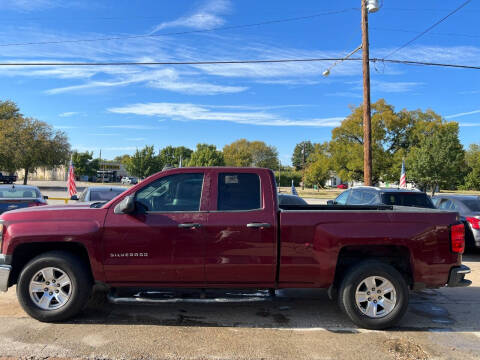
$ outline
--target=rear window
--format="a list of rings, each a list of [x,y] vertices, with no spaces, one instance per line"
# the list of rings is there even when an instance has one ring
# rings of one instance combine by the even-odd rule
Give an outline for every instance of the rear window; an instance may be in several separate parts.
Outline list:
[[[9,189],[1,189],[0,192],[0,199],[16,199],[27,198],[25,199],[32,198],[39,198],[40,194],[38,190],[34,189],[25,189],[11,188]]]
[[[218,194],[217,209],[225,211],[242,210],[252,210],[261,208],[261,200],[260,179],[257,174],[249,173],[220,173],[218,180]]]
[[[91,191],[90,194],[90,201],[108,201],[112,199],[123,192],[125,190],[107,190],[103,191]]]
[[[387,205],[407,206],[414,207],[431,208],[435,208],[430,198],[426,194],[422,193],[383,193],[382,196],[383,203]]]
[[[470,210],[474,212],[480,212],[480,200],[462,200],[463,204]]]

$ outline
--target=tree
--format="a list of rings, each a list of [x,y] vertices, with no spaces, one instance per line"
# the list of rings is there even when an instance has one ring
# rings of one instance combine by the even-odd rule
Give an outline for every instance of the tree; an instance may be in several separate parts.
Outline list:
[[[464,185],[461,187],[468,190],[480,190],[480,145],[476,144],[471,144],[468,150],[466,151],[465,156],[466,163],[468,167],[468,174],[466,175]]]
[[[278,152],[276,148],[268,145],[262,141],[255,141],[251,142],[245,139],[240,139],[224,147],[223,152],[225,160],[225,164],[228,166],[245,167],[261,167],[273,169],[278,169],[279,165]]]
[[[20,145],[19,130],[17,126],[22,120],[22,115],[17,105],[11,101],[0,101],[0,169],[6,171],[11,175],[14,174],[17,169],[15,161],[15,157],[17,150]]]
[[[408,157],[407,162],[408,166],[407,171],[408,177],[424,189],[431,188],[433,197],[437,187],[442,187],[452,189],[462,182],[464,174],[465,164],[465,154],[458,137],[459,128],[458,123],[452,122],[446,122],[436,128],[431,135],[422,138],[417,146],[413,147]]]
[[[295,146],[292,157],[292,164],[297,171],[303,169],[304,163],[304,159],[306,160],[314,150],[314,145],[309,141],[305,141],[300,143],[299,143]],[[304,147],[305,149],[305,157],[304,157],[303,152]]]
[[[159,165],[158,160],[154,153],[154,146],[146,146],[142,149],[137,149],[134,154],[130,157],[125,165],[128,172],[132,175],[142,179],[147,177],[161,170]]]
[[[74,151],[72,154],[72,161],[75,168],[75,175],[82,176],[95,176],[100,167],[100,163],[99,159],[93,159],[93,151],[91,152],[85,151],[87,152],[82,152]]]
[[[189,166],[197,167],[210,166],[223,166],[225,163],[224,158],[222,152],[217,150],[215,145],[203,144],[197,144],[196,150],[192,154],[189,162]]]
[[[158,160],[162,168],[165,166],[174,167],[179,167],[181,159],[183,166],[188,163],[193,152],[192,150],[183,146],[178,147],[168,146],[162,149],[161,149],[158,156]]]
[[[118,162],[124,165],[125,165],[129,162],[130,158],[130,155],[126,154],[118,156],[117,155],[114,159],[115,162]]]

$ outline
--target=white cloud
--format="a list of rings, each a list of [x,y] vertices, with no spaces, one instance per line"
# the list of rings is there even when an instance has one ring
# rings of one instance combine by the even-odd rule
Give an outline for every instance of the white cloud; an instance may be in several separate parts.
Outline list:
[[[80,114],[79,112],[64,112],[62,113],[61,113],[57,116],[62,117],[69,117]]]
[[[459,123],[459,126],[462,127],[476,127],[480,126],[480,123]]]
[[[151,33],[155,33],[166,28],[179,27],[191,28],[196,30],[205,29],[209,29],[223,25],[226,21],[220,16],[230,9],[230,1],[224,0],[210,0],[192,14],[187,16],[184,16],[172,21],[164,22],[156,26]]]
[[[201,120],[208,121],[224,121],[250,125],[277,126],[296,126],[319,127],[333,127],[338,126],[344,117],[319,118],[294,120],[285,118],[273,113],[262,111],[243,111],[239,112],[227,111],[218,111],[215,106],[198,105],[187,103],[143,103],[108,109],[109,112],[121,114],[129,114],[167,117],[179,121],[197,121]]]
[[[236,93],[244,91],[249,88],[242,86],[229,86],[213,84],[207,82],[197,81],[185,80],[177,70],[169,68],[158,70],[154,70],[140,67],[126,74],[122,71],[117,76],[118,80],[110,81],[92,81],[82,84],[55,88],[44,91],[47,94],[51,95],[72,92],[81,92],[86,90],[117,87],[135,84],[144,84],[149,87],[187,94],[206,95],[214,95],[226,93]]]
[[[146,140],[146,138],[138,137],[136,138],[127,138],[124,140],[130,141],[134,141],[134,142],[138,141],[142,141]]]
[[[390,93],[399,93],[408,92],[424,84],[421,82],[407,82],[385,81],[373,80],[371,87],[372,91],[376,91]]]
[[[446,116],[444,117],[447,119],[451,119],[466,116],[480,113],[480,109],[478,110],[474,110],[472,111],[459,113]]]

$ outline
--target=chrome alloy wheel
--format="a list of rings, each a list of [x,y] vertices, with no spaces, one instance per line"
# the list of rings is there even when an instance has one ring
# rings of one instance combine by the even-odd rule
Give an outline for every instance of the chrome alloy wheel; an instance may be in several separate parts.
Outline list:
[[[29,285],[29,293],[34,304],[43,310],[55,310],[60,308],[68,302],[72,293],[72,286],[70,278],[63,270],[53,267],[47,267],[38,271],[32,278]]]
[[[362,313],[371,318],[380,318],[385,316],[392,312],[396,305],[397,301],[396,291],[392,283],[385,278],[378,276],[370,276],[361,281],[356,290],[355,297],[356,304]]]

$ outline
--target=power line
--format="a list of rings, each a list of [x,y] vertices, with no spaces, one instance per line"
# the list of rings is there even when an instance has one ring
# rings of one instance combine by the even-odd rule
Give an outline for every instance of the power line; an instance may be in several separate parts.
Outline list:
[[[360,61],[363,59],[357,58],[304,58],[302,59],[280,59],[258,60],[234,60],[212,61],[168,61],[146,62],[32,62],[0,63],[0,67],[21,66],[143,66],[166,65],[216,65],[239,64],[281,63],[304,62],[319,62],[345,60],[346,61]],[[371,58],[369,62],[377,63],[377,62],[398,64],[407,65],[416,65],[442,67],[480,70],[480,65],[473,65],[455,64],[431,62],[408,60],[402,60],[379,58]]]
[[[219,31],[247,28],[280,23],[304,20],[310,19],[323,16],[345,13],[354,10],[359,10],[356,8],[349,8],[345,9],[325,12],[304,16],[279,19],[247,24],[218,27],[207,29],[174,32],[155,34],[123,35],[114,36],[99,38],[66,40],[30,42],[16,43],[8,43],[0,44],[0,47],[37,45],[58,44],[68,43],[91,42],[102,41],[123,40],[143,38],[155,38],[165,36],[183,35]]]
[[[427,33],[451,16],[460,10],[464,7],[469,3],[471,2],[471,0],[467,0],[462,4],[444,17],[436,22],[425,30],[408,41],[401,46],[396,49],[383,58],[384,59],[385,59],[396,53],[409,45]]]
[[[439,36],[463,37],[474,38],[480,38],[480,35],[469,34],[457,33],[440,33],[436,32],[434,33],[430,33],[430,35]],[[370,29],[383,31],[398,32],[407,33],[418,34],[421,32],[419,31],[408,30],[402,29],[387,28],[381,27],[370,27]]]

